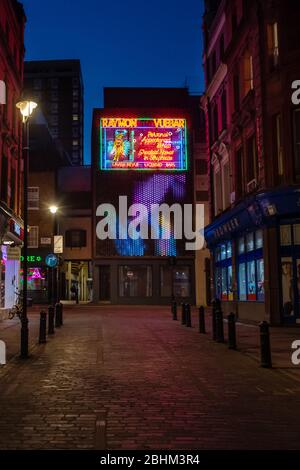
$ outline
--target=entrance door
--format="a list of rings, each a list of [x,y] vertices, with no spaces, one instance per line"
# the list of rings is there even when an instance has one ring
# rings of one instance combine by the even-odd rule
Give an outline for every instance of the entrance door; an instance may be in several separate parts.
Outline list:
[[[110,301],[111,296],[110,293],[110,266],[108,265],[104,265],[99,267],[99,300],[102,301]]]

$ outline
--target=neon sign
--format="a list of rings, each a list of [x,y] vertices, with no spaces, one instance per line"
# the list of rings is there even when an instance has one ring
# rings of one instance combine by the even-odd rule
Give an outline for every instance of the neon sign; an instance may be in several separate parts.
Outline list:
[[[158,118],[154,119],[146,118],[102,118],[100,124],[100,168],[103,170],[120,170],[129,169],[152,170],[180,170],[182,171],[187,169],[187,153],[186,120],[177,118]]]

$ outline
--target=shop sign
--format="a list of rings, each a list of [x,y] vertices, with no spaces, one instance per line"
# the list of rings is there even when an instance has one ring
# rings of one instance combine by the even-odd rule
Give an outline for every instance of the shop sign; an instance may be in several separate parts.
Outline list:
[[[20,248],[18,247],[7,246],[6,252],[7,254],[7,260],[19,260],[20,258]]]
[[[46,265],[52,268],[55,268],[58,264],[58,257],[54,254],[48,254],[45,259],[45,261]]]
[[[51,237],[41,237],[40,241],[42,245],[51,245]]]
[[[56,235],[58,236],[54,236],[54,253],[60,254],[63,253],[63,236],[61,235]]]
[[[27,258],[27,262],[31,263],[40,262],[41,262],[43,258],[40,256],[32,255],[28,255]],[[20,258],[21,263],[22,262],[24,261],[24,257],[22,255]]]

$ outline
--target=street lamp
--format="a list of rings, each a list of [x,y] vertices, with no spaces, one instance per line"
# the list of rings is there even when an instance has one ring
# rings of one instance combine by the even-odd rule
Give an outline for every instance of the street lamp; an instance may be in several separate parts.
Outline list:
[[[38,104],[30,100],[24,100],[17,103],[16,106],[20,111],[24,128],[24,132],[23,136],[25,140],[25,144],[23,147],[23,159],[24,163],[23,178],[23,210],[24,228],[23,251],[23,306],[21,318],[21,353],[20,351],[21,358],[28,358],[28,327],[27,304],[27,280],[28,262],[27,258],[28,254],[28,176],[29,154],[29,119]]]
[[[51,301],[54,305],[55,302],[59,302],[59,271],[59,266],[56,266],[56,268],[51,268],[53,269],[52,274],[52,290]],[[59,209],[56,205],[52,205],[48,207],[50,212],[54,217],[54,235],[59,235],[58,213]]]

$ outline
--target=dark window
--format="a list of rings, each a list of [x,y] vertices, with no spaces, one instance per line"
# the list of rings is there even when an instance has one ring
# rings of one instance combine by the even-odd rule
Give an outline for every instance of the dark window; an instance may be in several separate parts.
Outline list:
[[[70,230],[66,231],[66,247],[76,248],[85,247],[86,245],[86,231],[84,230],[79,230],[75,229],[77,230]]]
[[[294,164],[295,172],[297,180],[300,180],[300,109],[296,109],[293,114],[294,128]]]
[[[283,179],[283,161],[284,161],[283,157],[282,134],[282,128],[281,115],[277,114],[272,117],[272,139],[275,159],[274,157],[274,179],[276,184],[280,184]]]
[[[1,190],[0,192],[1,196],[1,200],[7,203],[7,197],[8,193],[7,189],[8,181],[8,160],[4,155],[2,158],[1,181]]]
[[[247,183],[248,183],[254,180],[256,176],[256,150],[255,139],[253,135],[252,137],[247,140]]]
[[[210,70],[210,58],[208,57],[206,61],[206,73],[207,83],[211,82],[210,81],[210,75],[211,77]]]
[[[240,88],[239,75],[235,74],[233,79],[234,99],[234,105],[235,111],[238,111],[240,106]]]
[[[199,159],[195,160],[195,171],[197,175],[206,175],[207,173],[208,168],[207,167],[207,161],[204,159]]]
[[[244,186],[243,183],[243,152],[242,148],[241,148],[236,151],[235,158],[236,162],[235,166],[236,170],[235,175],[235,184],[236,198],[237,200],[242,197],[243,193]]]
[[[208,191],[196,191],[196,200],[199,201],[208,201],[209,197],[208,199]]]
[[[227,128],[227,104],[226,99],[227,99],[226,95],[226,91],[224,90],[222,94],[221,101],[222,122],[222,130]]]

